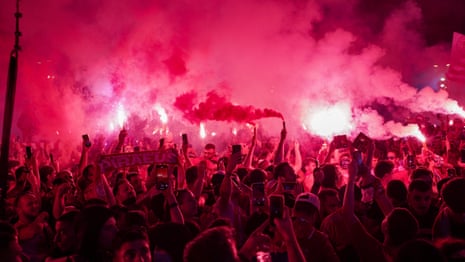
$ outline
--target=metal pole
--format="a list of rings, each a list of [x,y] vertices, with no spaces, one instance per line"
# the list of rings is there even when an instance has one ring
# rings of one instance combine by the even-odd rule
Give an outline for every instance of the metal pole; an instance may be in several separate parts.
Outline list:
[[[19,30],[19,19],[23,16],[19,11],[19,0],[17,0],[15,17],[16,19],[15,44],[13,49],[10,54],[10,59],[8,72],[6,96],[5,97],[5,104],[3,122],[3,128],[1,144],[0,161],[0,199],[3,203],[6,194],[7,186],[7,178],[9,166],[8,167],[9,157],[9,152],[11,129],[13,117],[17,77],[18,67],[18,56],[20,48],[19,43],[19,38],[22,34]]]

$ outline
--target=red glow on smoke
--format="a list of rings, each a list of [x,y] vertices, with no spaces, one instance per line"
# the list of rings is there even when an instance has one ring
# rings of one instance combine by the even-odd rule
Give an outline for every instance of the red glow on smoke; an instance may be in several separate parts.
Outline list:
[[[186,74],[187,70],[185,62],[180,53],[180,51],[175,51],[169,58],[163,61],[167,67],[169,71],[172,76],[181,76],[185,74]]]
[[[82,133],[113,135],[122,126],[139,137],[167,132],[197,130],[200,122],[204,122],[208,134],[231,134],[229,122],[256,122],[267,135],[279,135],[280,122],[261,118],[285,116],[290,135],[300,135],[302,125],[309,133],[327,136],[337,133],[361,131],[374,138],[408,134],[403,122],[410,113],[432,112],[465,116],[465,112],[455,100],[448,98],[451,89],[436,91],[423,85],[412,86],[414,79],[433,63],[446,64],[449,51],[442,46],[425,46],[414,25],[422,23],[422,9],[412,0],[387,10],[379,5],[383,18],[357,8],[359,1],[237,1],[233,0],[213,1],[72,1],[50,0],[45,6],[39,1],[22,1],[21,8],[24,16],[21,22],[22,38],[13,131],[14,135],[36,139],[44,137],[58,138],[73,144]],[[4,1],[0,14],[0,93],[4,95],[9,52],[14,45],[15,1]],[[336,111],[331,119],[324,108],[339,104],[348,104],[349,117],[341,118]],[[375,102],[384,106],[385,111],[369,107]],[[220,123],[208,123],[208,119],[224,121]],[[375,24],[370,20],[380,18]],[[367,28],[376,24],[378,28]]]
[[[191,122],[197,124],[203,121],[211,120],[231,122],[248,123],[263,118],[277,117],[283,119],[282,114],[274,110],[266,108],[264,109],[258,109],[251,106],[247,106],[235,105],[225,99],[227,98],[218,95],[215,91],[211,91],[206,95],[206,100],[198,104],[198,106],[193,106],[196,104],[194,99],[198,96],[196,94],[193,90],[191,93],[184,94],[176,98],[174,106],[183,112],[184,117]]]

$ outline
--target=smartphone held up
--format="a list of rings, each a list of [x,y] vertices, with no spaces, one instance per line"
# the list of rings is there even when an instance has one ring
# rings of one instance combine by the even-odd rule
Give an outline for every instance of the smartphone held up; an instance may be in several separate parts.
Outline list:
[[[169,179],[168,165],[160,164],[159,164],[155,166],[155,184],[158,190],[164,190],[168,189],[169,185]]]
[[[269,202],[270,222],[273,226],[274,224],[274,218],[283,218],[284,208],[284,197],[285,196],[281,195],[274,194],[269,197]]]
[[[257,207],[261,207],[265,206],[266,197],[265,192],[265,187],[264,183],[256,183],[252,184],[252,205]]]

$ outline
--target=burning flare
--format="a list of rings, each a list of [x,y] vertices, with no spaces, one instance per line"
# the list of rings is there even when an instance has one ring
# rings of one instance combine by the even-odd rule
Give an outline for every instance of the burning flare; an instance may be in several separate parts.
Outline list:
[[[117,113],[117,124],[119,125],[120,129],[123,129],[124,127],[124,125],[127,119],[127,114],[124,107],[121,103],[118,104]]]
[[[419,126],[416,124],[403,125],[399,123],[395,123],[391,121],[390,121],[385,124],[387,130],[390,130],[390,135],[398,137],[414,137],[416,138],[423,143],[426,142],[426,138],[420,130]]]
[[[320,108],[317,110],[313,110],[307,114],[303,124],[310,132],[323,138],[329,139],[336,135],[341,134],[350,134],[353,128],[352,121],[352,114],[350,104],[344,102],[340,102],[333,105]]]
[[[160,105],[158,104],[154,106],[154,108],[160,117],[160,121],[164,124],[167,124],[168,122],[168,116],[165,109]]]
[[[200,127],[199,134],[202,139],[205,139],[206,135],[206,132],[204,123],[200,123]]]

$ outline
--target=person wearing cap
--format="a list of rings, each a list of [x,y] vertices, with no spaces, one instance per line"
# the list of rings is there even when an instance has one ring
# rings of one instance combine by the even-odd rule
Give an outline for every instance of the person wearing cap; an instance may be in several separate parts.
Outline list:
[[[296,199],[292,217],[295,233],[300,246],[307,261],[339,261],[339,259],[327,236],[322,232],[315,228],[315,224],[319,217],[320,202],[318,196],[312,193],[305,192],[298,195]]]

